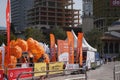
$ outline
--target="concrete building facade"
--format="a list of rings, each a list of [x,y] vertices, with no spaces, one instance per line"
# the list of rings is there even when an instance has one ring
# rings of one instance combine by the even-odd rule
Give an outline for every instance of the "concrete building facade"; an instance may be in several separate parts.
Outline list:
[[[34,0],[34,7],[29,10],[28,12],[28,16],[27,21],[28,19],[28,24],[29,26],[40,27],[51,28],[59,26],[62,27],[70,27],[68,26],[74,27],[74,26],[79,24],[80,22],[79,10],[77,10],[73,9],[73,4],[74,4],[73,0]]]
[[[103,49],[102,53],[103,52],[105,56],[111,57],[120,55],[120,20],[113,22],[112,25],[108,27],[108,32],[105,32],[104,36],[102,38],[103,43],[104,43]]]
[[[84,33],[91,31],[94,27],[94,23],[93,12],[93,0],[83,0],[83,9],[82,22],[82,29]]]
[[[27,19],[26,21],[27,17],[27,10],[30,9],[33,5],[33,0],[11,0],[11,22],[17,30],[18,31],[20,31],[24,29],[24,27],[28,26],[27,25]]]
[[[108,28],[112,23],[120,18],[120,3],[119,5],[120,1],[118,0],[93,0],[93,13],[95,21],[94,22],[95,26],[100,29],[100,30],[104,32],[107,31]]]

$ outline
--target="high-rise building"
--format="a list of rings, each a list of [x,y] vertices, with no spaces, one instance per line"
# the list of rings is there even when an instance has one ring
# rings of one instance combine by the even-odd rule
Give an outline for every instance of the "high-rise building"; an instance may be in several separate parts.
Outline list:
[[[95,26],[101,30],[106,31],[107,29],[112,23],[120,18],[120,0],[93,0],[93,13],[95,21],[94,22]]]
[[[17,30],[18,31],[22,31],[20,30],[25,29],[23,28],[27,26],[27,20],[26,22],[27,16],[26,18],[27,14],[27,10],[31,8],[33,5],[33,0],[11,0],[11,20],[13,21],[11,21],[14,26]]]
[[[34,27],[32,26],[39,27],[52,28],[58,26],[63,27],[67,27],[69,26],[74,27],[75,25],[79,25],[79,20],[80,22],[79,18],[80,18],[79,14],[79,10],[73,9],[73,4],[74,4],[73,0],[34,0],[34,7],[29,10],[28,12],[28,16],[27,21],[28,19],[28,25]]]
[[[93,0],[83,0],[83,9],[82,22],[82,29],[84,33],[85,31],[85,33],[92,30],[94,28],[94,24],[93,11]]]

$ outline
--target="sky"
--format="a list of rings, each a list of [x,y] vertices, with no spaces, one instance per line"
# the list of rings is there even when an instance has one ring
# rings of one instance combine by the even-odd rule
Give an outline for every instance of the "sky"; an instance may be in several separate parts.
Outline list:
[[[5,22],[6,16],[6,12],[5,14],[7,0],[0,0],[0,26],[5,27],[6,25],[6,20]]]
[[[6,8],[7,0],[0,0],[0,26],[5,27],[6,25],[6,19],[5,21],[6,17],[5,15],[7,14],[5,12]],[[72,0],[75,2],[74,7],[76,9],[77,9],[81,10],[80,13],[81,14],[82,14],[81,11],[82,13],[82,0]]]

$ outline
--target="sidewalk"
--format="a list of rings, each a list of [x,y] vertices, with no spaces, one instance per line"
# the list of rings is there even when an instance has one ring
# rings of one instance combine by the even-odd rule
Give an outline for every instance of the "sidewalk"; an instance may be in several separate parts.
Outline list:
[[[109,62],[106,64],[104,64],[100,67],[94,70],[87,71],[88,80],[113,80],[113,68],[115,63],[113,62]],[[85,75],[81,74],[77,74],[79,75],[71,75],[61,76],[50,78],[45,79],[47,80],[63,80],[73,78],[79,77],[83,77]],[[119,61],[118,63],[120,63]]]
[[[94,70],[91,70],[87,72],[88,80],[113,80],[113,68],[115,63],[113,62],[109,62],[106,64],[104,64],[100,67]]]

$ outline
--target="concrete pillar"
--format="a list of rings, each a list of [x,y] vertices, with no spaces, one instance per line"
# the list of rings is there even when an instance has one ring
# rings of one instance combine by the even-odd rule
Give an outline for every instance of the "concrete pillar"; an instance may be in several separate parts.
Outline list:
[[[109,50],[110,42],[108,42],[108,49],[107,47],[108,51],[108,55],[110,52]]]
[[[115,42],[113,42],[113,54],[115,54]]]
[[[120,41],[119,43],[119,54],[120,52]]]
[[[55,13],[55,26],[57,26],[57,2],[55,2],[55,8],[56,6]]]
[[[48,8],[47,9],[47,26],[48,24]],[[46,1],[46,6],[48,7],[48,1]]]

